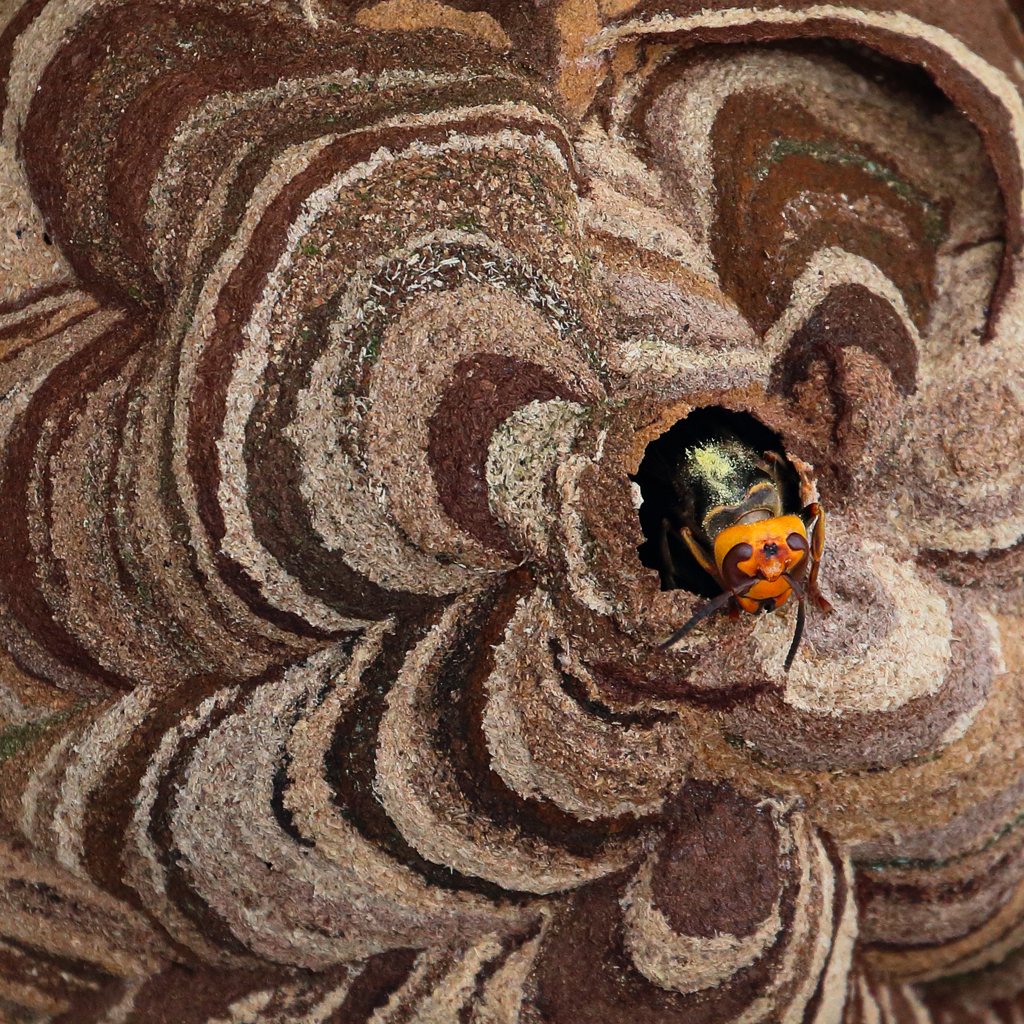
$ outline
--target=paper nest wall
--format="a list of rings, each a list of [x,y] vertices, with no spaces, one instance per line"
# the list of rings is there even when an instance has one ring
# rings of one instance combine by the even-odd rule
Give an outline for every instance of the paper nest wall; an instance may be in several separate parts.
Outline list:
[[[1012,3],[926,0],[741,5],[723,0],[245,2],[33,0],[3,6],[0,70],[0,1021],[363,1024],[838,1024],[1011,1021],[1024,1014],[1024,497],[1024,282],[1021,278],[1024,42]],[[684,590],[665,592],[636,551],[644,542],[631,479],[649,442],[698,407],[746,412],[776,433],[827,513],[822,585],[836,613],[814,613],[792,671],[782,671],[795,611],[709,620],[669,651],[659,646],[704,599]]]

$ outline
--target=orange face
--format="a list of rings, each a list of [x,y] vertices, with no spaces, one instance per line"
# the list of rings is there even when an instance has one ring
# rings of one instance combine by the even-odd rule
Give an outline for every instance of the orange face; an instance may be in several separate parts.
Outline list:
[[[724,579],[735,583],[744,578],[759,577],[760,581],[736,599],[748,612],[758,612],[761,602],[771,598],[775,599],[774,607],[779,607],[788,597],[793,589],[783,573],[796,574],[808,552],[808,545],[805,525],[799,517],[790,515],[731,526],[721,531],[715,539],[714,558]]]

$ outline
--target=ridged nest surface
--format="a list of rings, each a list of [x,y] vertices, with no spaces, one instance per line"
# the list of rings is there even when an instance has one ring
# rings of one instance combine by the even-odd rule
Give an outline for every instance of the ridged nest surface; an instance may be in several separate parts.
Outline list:
[[[0,1021],[193,1024],[977,1024],[1024,1020],[1024,322],[1024,36],[1002,0],[781,0],[752,7],[724,0],[385,0],[379,3],[30,0],[8,5],[0,55],[0,783]],[[795,610],[708,619],[671,649],[660,646],[707,596],[661,587],[644,549],[636,474],[648,445],[698,408],[743,415],[773,435],[828,519],[820,582],[835,614],[814,613],[791,671],[783,671]]]

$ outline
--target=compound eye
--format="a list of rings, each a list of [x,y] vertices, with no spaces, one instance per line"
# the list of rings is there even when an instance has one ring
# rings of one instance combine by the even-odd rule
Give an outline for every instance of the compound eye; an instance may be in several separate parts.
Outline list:
[[[801,534],[793,532],[786,537],[786,543],[795,556],[792,564],[788,571],[789,576],[793,578],[802,579],[806,574],[810,560],[807,556],[809,551],[809,544],[807,538]]]
[[[733,546],[726,555],[722,564],[722,576],[731,589],[748,579],[750,575],[739,569],[739,563],[749,560],[753,556],[754,550],[751,544],[743,542]]]
[[[798,551],[805,554],[809,549],[809,545],[805,537],[798,533],[792,532],[786,537],[786,543],[791,551]]]

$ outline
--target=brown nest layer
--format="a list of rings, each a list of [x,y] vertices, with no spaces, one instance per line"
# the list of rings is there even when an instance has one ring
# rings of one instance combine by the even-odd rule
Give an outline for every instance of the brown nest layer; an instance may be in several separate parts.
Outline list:
[[[0,19],[0,643],[0,1021],[129,1024],[1010,1024],[1024,1019],[1024,220],[1024,40],[1010,2],[936,0],[734,3],[727,0],[386,0],[377,4],[323,0],[26,0]],[[828,523],[820,582],[835,614],[809,612],[805,640],[785,672],[796,601],[771,614],[709,617],[672,648],[660,646],[716,588],[697,574],[661,590],[652,498],[633,481],[648,446],[698,409],[771,436]]]

